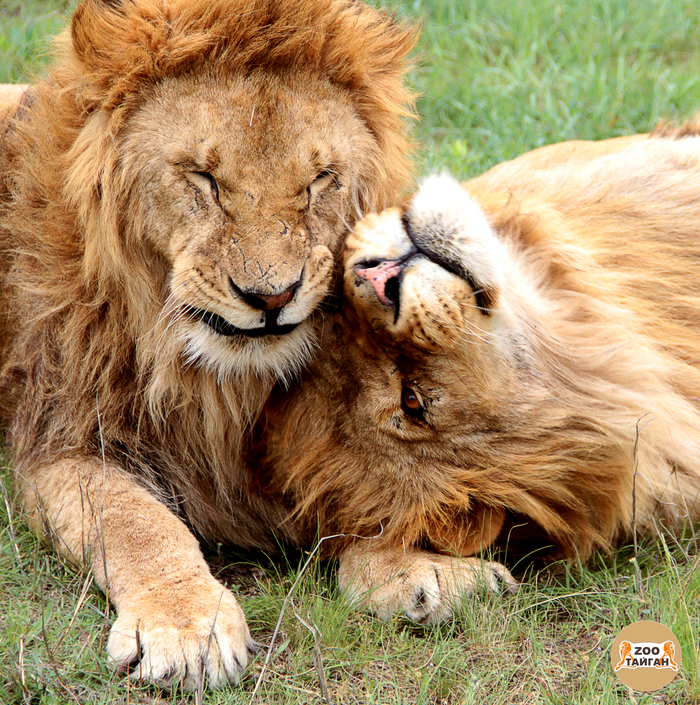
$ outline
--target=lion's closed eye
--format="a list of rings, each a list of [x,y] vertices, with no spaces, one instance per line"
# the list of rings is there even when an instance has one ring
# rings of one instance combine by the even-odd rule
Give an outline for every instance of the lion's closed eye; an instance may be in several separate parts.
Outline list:
[[[337,172],[331,168],[326,168],[319,172],[315,179],[313,181],[307,188],[307,192],[309,200],[310,205],[313,201],[322,191],[333,183],[339,185]]]
[[[219,200],[219,187],[217,182],[213,175],[206,171],[191,171],[186,174],[189,181],[194,184],[197,188],[206,193],[211,193],[215,200]]]

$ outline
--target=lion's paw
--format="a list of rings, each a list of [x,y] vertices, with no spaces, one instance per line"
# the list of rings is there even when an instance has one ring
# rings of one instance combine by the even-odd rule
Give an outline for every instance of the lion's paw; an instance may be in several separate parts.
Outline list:
[[[166,687],[178,682],[187,690],[196,689],[205,677],[210,687],[220,687],[230,682],[237,683],[255,646],[250,636],[244,614],[235,597],[223,586],[213,579],[205,584],[170,586],[136,594],[133,598],[120,600],[119,615],[112,627],[107,648],[110,660],[122,669],[130,671],[130,677],[139,680],[151,680]]]
[[[412,549],[363,550],[356,547],[347,551],[341,556],[338,577],[341,590],[351,602],[366,609],[381,619],[388,619],[392,614],[401,613],[419,624],[436,624],[449,618],[460,611],[464,598],[481,588],[496,592],[517,590],[518,584],[507,569],[501,564],[474,558],[458,558]]]

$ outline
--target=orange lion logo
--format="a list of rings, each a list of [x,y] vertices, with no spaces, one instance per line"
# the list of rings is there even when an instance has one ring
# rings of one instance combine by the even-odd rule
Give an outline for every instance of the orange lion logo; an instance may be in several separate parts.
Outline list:
[[[619,644],[620,661],[614,668],[615,672],[621,669],[625,664],[626,658],[631,654],[632,650],[632,646],[630,642],[624,640]]]
[[[663,650],[670,663],[670,667],[675,671],[678,671],[678,664],[674,661],[675,653],[675,647],[673,641],[666,641],[663,645]]]
[[[616,673],[623,668],[631,669],[644,668],[652,668],[661,669],[670,668],[677,673],[679,667],[675,660],[675,644],[670,640],[660,643],[645,642],[633,643],[627,640],[622,640],[619,645],[620,661],[613,669]]]

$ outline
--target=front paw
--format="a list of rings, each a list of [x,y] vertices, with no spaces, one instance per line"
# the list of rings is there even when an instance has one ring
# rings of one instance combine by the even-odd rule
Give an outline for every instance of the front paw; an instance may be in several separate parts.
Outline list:
[[[110,660],[122,669],[128,669],[132,678],[140,680],[152,680],[160,685],[168,687],[178,682],[187,690],[196,689],[205,677],[210,687],[220,687],[230,682],[237,683],[254,647],[243,612],[233,594],[212,578],[205,581],[185,581],[176,585],[166,585],[130,594],[119,601],[119,615],[112,627],[107,647]]]
[[[366,609],[381,619],[388,619],[393,614],[399,613],[420,624],[436,624],[449,618],[461,610],[463,599],[482,587],[492,592],[517,591],[518,584],[507,569],[499,563],[484,561],[478,558],[458,558],[412,549],[363,550],[356,547],[347,551],[341,556],[338,577],[341,591],[354,603]]]

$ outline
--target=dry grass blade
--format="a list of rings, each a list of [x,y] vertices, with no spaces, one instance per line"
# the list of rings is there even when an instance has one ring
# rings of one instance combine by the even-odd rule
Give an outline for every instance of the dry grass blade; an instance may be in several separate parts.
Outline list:
[[[322,537],[316,544],[303,565],[290,589],[284,599],[266,655],[263,665],[250,699],[251,705],[254,701],[263,679],[268,666],[271,660],[275,642],[281,626],[288,605],[299,583],[306,572],[311,562],[323,543],[326,541],[338,538],[344,538],[345,534],[339,534],[330,536]]]
[[[314,624],[308,624],[295,610],[294,614],[297,619],[306,629],[310,631],[314,639],[314,664],[318,675],[321,692],[323,698],[328,705],[331,705],[332,701],[329,694],[326,676],[323,667],[320,634],[318,627]]]
[[[91,570],[86,577],[72,617],[68,625],[56,643],[53,650],[54,654],[58,652],[58,650],[66,637],[70,632],[81,608],[87,599],[88,593],[93,583],[93,576]]]
[[[24,637],[21,637],[19,643],[18,665],[19,671],[20,684],[22,692],[22,696],[25,703],[29,703],[31,700],[31,695],[27,687],[26,680],[26,674],[24,654],[25,654],[25,641]]]
[[[639,565],[638,538],[636,516],[636,485],[638,474],[638,451],[640,424],[644,417],[637,420],[635,427],[635,438],[633,450],[633,467],[632,500],[632,515],[631,522],[634,552],[634,556],[633,561],[635,569],[636,581],[636,587],[640,597],[644,598],[644,588],[641,570]]]
[[[581,591],[559,595],[536,602],[514,611],[510,614],[513,616],[539,607],[550,603],[559,601],[578,596],[587,595],[595,595],[597,592],[586,589]]]
[[[11,504],[7,490],[4,485],[0,482],[0,490],[2,493],[7,513],[8,531],[9,537],[17,558],[18,564],[21,564],[22,558],[18,547],[14,525],[14,517]]]
[[[43,585],[42,583],[41,592],[41,632],[45,647],[49,660],[49,664],[55,675],[57,683],[69,696],[77,705],[81,705],[81,703],[70,688],[64,684],[61,678],[55,658],[55,651],[51,648],[45,626],[45,620],[44,616],[45,610],[45,603]]]

